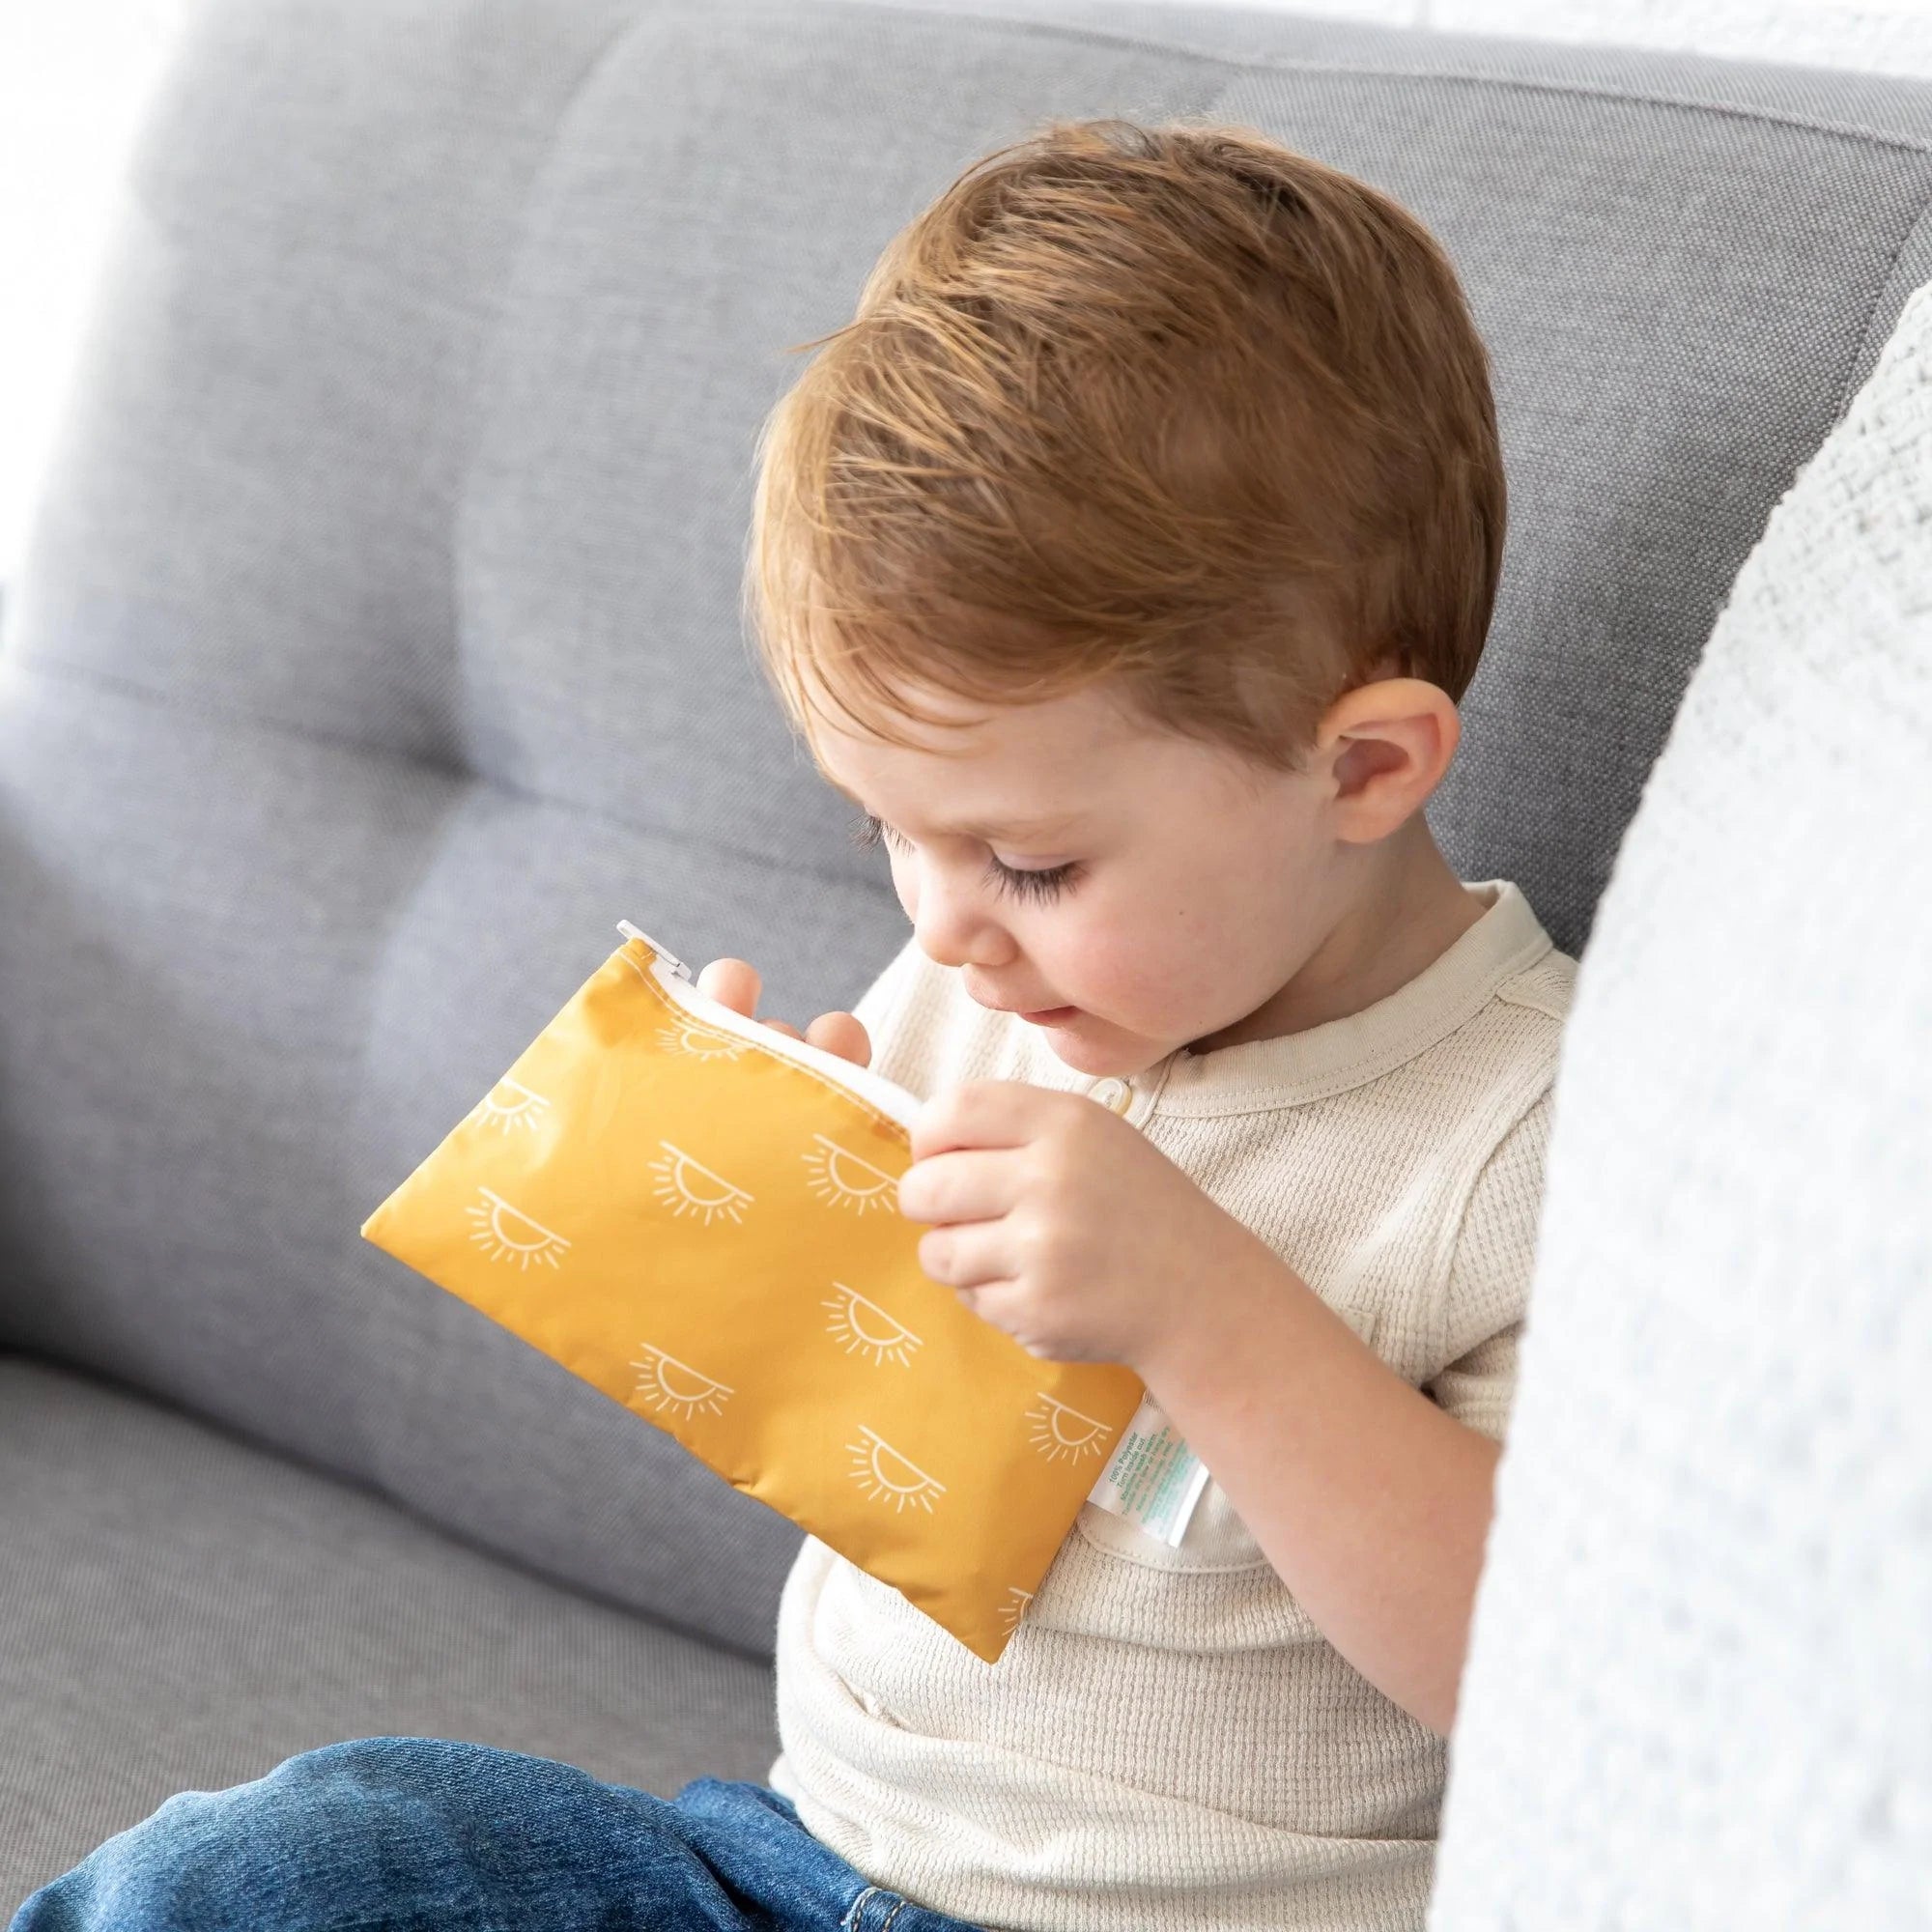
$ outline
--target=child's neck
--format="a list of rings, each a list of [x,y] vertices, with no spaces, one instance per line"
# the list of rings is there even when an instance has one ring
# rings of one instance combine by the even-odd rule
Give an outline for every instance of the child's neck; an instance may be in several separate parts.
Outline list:
[[[1399,831],[1361,854],[1360,869],[1344,911],[1295,975],[1254,1012],[1218,1033],[1191,1042],[1189,1050],[1199,1055],[1226,1046],[1291,1034],[1353,1014],[1397,991],[1432,964],[1483,915],[1486,907],[1461,882],[1436,845],[1424,817],[1419,812]]]

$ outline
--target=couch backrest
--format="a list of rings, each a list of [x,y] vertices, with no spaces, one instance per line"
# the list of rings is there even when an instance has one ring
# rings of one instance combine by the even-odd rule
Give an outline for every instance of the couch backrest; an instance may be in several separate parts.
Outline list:
[[[1054,115],[1196,116],[1249,125],[1393,192],[1445,242],[1492,348],[1513,504],[1508,558],[1488,659],[1467,702],[1467,752],[1433,814],[1465,876],[1513,875],[1574,949],[1710,620],[1773,504],[1834,420],[1910,287],[1932,270],[1932,87],[1900,81],[1346,26],[1282,14],[1088,6],[1019,23],[983,9],[794,0],[421,0],[373,11],[293,0],[203,0],[138,148],[111,264],[0,651],[0,1343],[90,1367],[375,1486],[437,1520],[563,1577],[757,1651],[797,1533],[582,1382],[358,1238],[360,1221],[506,1067],[634,920],[694,961],[734,952],[765,969],[769,1010],[797,1019],[852,1000],[904,934],[880,861],[847,843],[848,811],[792,747],[740,635],[736,599],[755,428],[797,364],[784,349],[839,324],[886,239],[975,156]]]

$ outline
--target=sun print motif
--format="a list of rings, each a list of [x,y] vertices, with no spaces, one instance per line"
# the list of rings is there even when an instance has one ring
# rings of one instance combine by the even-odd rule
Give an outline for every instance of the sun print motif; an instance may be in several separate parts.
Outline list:
[[[755,1198],[748,1191],[734,1185],[695,1160],[693,1156],[670,1142],[660,1140],[667,1155],[650,1163],[650,1169],[658,1178],[654,1188],[659,1200],[680,1217],[687,1212],[701,1213],[707,1228],[715,1217],[723,1217],[741,1225],[745,1209]]]
[[[850,1472],[871,1499],[890,1499],[898,1512],[912,1505],[932,1512],[932,1496],[945,1493],[945,1486],[925,1473],[870,1429],[861,1424],[860,1433],[864,1440],[846,1445],[854,1458]]]
[[[867,1352],[875,1363],[890,1360],[904,1366],[923,1340],[873,1301],[844,1284],[834,1282],[838,1294],[822,1301],[820,1306],[833,1311],[825,1326],[849,1353]]]
[[[1106,1438],[1115,1433],[1109,1426],[1043,1393],[1023,1419],[1033,1425],[1030,1440],[1050,1463],[1067,1457],[1077,1461],[1088,1454],[1102,1455]]]
[[[812,1136],[819,1148],[801,1156],[810,1171],[810,1186],[819,1199],[830,1205],[853,1208],[861,1216],[871,1208],[888,1209],[895,1204],[896,1179],[827,1136],[816,1132]]]
[[[735,1392],[733,1388],[706,1376],[653,1345],[639,1342],[645,1359],[633,1359],[631,1366],[640,1371],[633,1392],[655,1407],[664,1408],[685,1420],[700,1410],[713,1415],[722,1413],[724,1399]]]
[[[702,1059],[735,1059],[748,1048],[750,1041],[703,1025],[697,1021],[680,1016],[662,1026],[657,1037],[660,1043],[667,1051],[685,1053]]]
[[[490,1260],[518,1260],[526,1270],[538,1264],[560,1267],[559,1255],[571,1246],[570,1240],[548,1229],[486,1186],[477,1188],[487,1204],[472,1205],[464,1211],[476,1225],[469,1238],[483,1248]]]
[[[521,1126],[534,1131],[542,1125],[553,1105],[548,1098],[505,1074],[477,1106],[477,1117],[483,1122],[499,1126],[507,1134]]]
[[[1016,1586],[1009,1586],[1009,1601],[1000,1606],[997,1613],[1003,1629],[1009,1634],[1016,1629],[1035,1594]]]

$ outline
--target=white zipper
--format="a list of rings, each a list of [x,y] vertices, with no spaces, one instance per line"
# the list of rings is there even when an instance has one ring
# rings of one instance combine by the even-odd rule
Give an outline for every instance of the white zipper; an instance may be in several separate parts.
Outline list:
[[[629,921],[618,921],[617,929],[628,938],[639,939],[664,963],[669,966],[677,977],[687,981],[693,981],[693,977],[687,966]]]
[[[746,1017],[722,1002],[697,990],[688,966],[629,921],[619,921],[616,927],[626,938],[640,941],[652,955],[652,977],[675,1002],[713,1028],[741,1037],[817,1072],[867,1100],[909,1130],[923,1102],[906,1090],[869,1070],[815,1045],[781,1033],[763,1022]]]

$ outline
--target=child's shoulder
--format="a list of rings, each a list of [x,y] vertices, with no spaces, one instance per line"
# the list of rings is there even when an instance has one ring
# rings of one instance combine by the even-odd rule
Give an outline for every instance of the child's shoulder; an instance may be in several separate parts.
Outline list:
[[[1493,930],[1465,935],[1470,948],[1466,979],[1450,970],[1444,977],[1446,1031],[1405,1067],[1392,1068],[1392,1077],[1406,1091],[1417,1085],[1431,1093],[1454,1087],[1461,1125],[1472,1143],[1498,1141],[1513,1132],[1530,1111],[1546,1105],[1555,1078],[1578,972],[1578,960],[1557,948],[1519,888],[1498,880]]]
[[[1496,987],[1495,998],[1516,1006],[1531,1009],[1544,1014],[1559,1026],[1568,1018],[1579,963],[1575,957],[1552,947],[1538,960],[1504,979]]]
[[[1467,955],[1463,963],[1468,974],[1493,987],[1499,996],[1550,1010],[1558,1019],[1566,1013],[1578,961],[1558,948],[1527,894],[1515,880],[1496,878],[1478,882],[1464,881],[1464,888],[1486,906],[1483,914],[1438,964],[1445,966]]]

